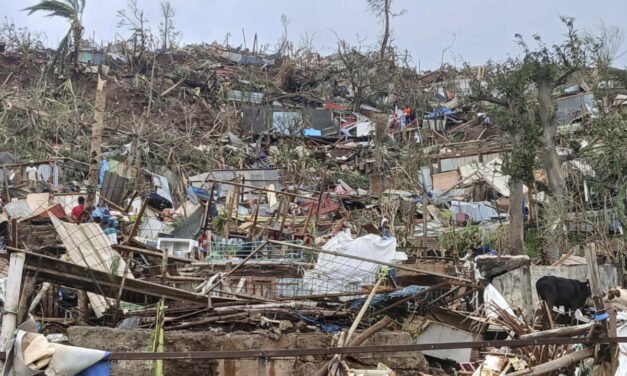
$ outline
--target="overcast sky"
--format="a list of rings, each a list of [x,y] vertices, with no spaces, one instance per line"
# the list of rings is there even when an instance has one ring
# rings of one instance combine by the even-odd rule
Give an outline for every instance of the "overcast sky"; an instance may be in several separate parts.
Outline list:
[[[514,33],[520,33],[531,39],[531,34],[538,33],[548,42],[557,42],[563,38],[564,28],[559,19],[560,15],[575,16],[578,29],[593,31],[601,24],[624,26],[627,9],[627,0],[394,0],[394,10],[405,10],[404,14],[393,19],[394,42],[403,50],[407,50],[413,58],[412,65],[428,70],[439,66],[443,49],[455,42],[450,51],[445,54],[444,60],[457,66],[463,61],[481,65],[489,59],[502,60],[520,51],[514,42]],[[338,36],[354,43],[361,40],[365,46],[373,46],[377,41],[381,28],[374,16],[368,12],[365,0],[170,0],[176,11],[175,25],[182,33],[184,43],[222,41],[229,32],[231,45],[242,44],[242,28],[250,48],[255,31],[261,43],[274,45],[282,33],[281,14],[289,17],[288,37],[297,43],[305,33],[313,35],[315,47],[324,54],[333,52]],[[127,0],[86,0],[86,8],[83,17],[86,34],[98,40],[112,40],[116,34],[127,36],[129,31],[117,28],[116,11],[126,7]],[[46,45],[55,46],[69,27],[64,21],[39,15],[28,16],[21,9],[36,2],[36,0],[0,0],[0,11],[17,24],[46,34]],[[144,9],[155,32],[159,23],[160,9],[158,0],[138,0],[139,6]],[[621,67],[627,66],[627,54],[614,64]]]

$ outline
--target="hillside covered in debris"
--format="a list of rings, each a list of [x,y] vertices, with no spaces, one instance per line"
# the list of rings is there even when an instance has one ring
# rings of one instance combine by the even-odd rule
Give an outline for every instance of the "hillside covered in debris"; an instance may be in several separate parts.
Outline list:
[[[372,1],[385,26],[379,49],[366,49],[338,39],[336,52],[324,57],[309,46],[298,47],[285,36],[273,47],[234,47],[226,43],[176,45],[173,31],[153,36],[135,2],[118,14],[128,36],[103,45],[84,38],[80,17],[85,1],[40,2],[26,10],[68,18],[70,29],[58,49],[44,48],[36,35],[7,21],[0,29],[0,130],[1,216],[0,299],[4,306],[0,344],[5,370],[16,375],[26,367],[51,374],[73,374],[103,366],[110,374],[313,375],[456,375],[625,374],[626,303],[624,293],[627,174],[627,71],[611,65],[621,38],[580,34],[573,19],[563,18],[564,41],[548,47],[539,36],[518,35],[520,55],[478,66],[444,64],[433,71],[418,71],[388,38],[389,0]]]

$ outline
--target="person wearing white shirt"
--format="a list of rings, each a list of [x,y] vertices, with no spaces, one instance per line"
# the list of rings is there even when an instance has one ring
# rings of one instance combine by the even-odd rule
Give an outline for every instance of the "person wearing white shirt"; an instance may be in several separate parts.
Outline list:
[[[25,169],[26,177],[27,175],[28,187],[29,189],[34,190],[37,186],[39,178],[39,173],[38,169],[34,165],[34,161],[31,160],[28,167]]]

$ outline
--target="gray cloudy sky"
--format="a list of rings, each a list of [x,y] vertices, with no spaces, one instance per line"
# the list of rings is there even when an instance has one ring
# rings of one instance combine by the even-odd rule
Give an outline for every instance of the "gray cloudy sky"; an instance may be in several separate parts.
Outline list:
[[[413,58],[413,64],[425,70],[439,66],[442,50],[456,38],[453,48],[445,56],[445,60],[455,65],[467,60],[473,64],[480,64],[489,59],[501,60],[519,51],[514,42],[514,33],[521,33],[529,37],[538,32],[547,43],[562,40],[564,29],[559,20],[560,15],[574,16],[579,29],[593,31],[602,23],[623,26],[627,8],[626,0],[395,0],[395,10],[406,9],[405,14],[393,20],[394,39],[398,46],[409,51]],[[231,33],[231,44],[241,44],[243,27],[249,46],[256,31],[261,43],[273,45],[282,33],[281,15],[285,14],[290,19],[288,36],[297,43],[305,32],[314,36],[314,43],[319,52],[330,53],[335,47],[337,36],[355,42],[362,39],[367,46],[375,44],[381,28],[373,16],[367,12],[365,0],[170,0],[176,11],[175,25],[182,32],[183,42],[224,41],[226,33]],[[99,40],[112,40],[116,33],[126,36],[129,32],[117,28],[116,10],[124,8],[128,0],[86,0],[86,9],[83,17],[87,34]],[[69,26],[63,21],[38,15],[27,16],[21,9],[36,2],[36,0],[0,0],[1,13],[14,20],[16,24],[47,34],[46,45],[56,45]],[[158,0],[138,0],[139,6],[144,9],[155,32],[159,23],[160,9]],[[616,62],[619,67],[627,66],[627,55]]]

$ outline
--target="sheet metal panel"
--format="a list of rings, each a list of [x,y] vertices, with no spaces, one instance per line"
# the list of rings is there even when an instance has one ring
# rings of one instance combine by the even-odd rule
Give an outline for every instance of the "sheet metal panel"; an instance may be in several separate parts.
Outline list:
[[[106,171],[104,177],[100,193],[103,197],[112,202],[118,205],[122,206],[124,200],[128,182],[128,179],[110,171]],[[100,202],[100,204],[104,204],[104,202]]]

